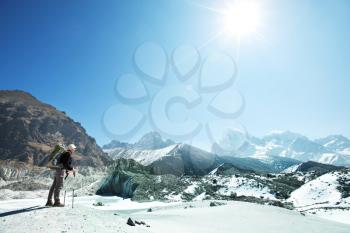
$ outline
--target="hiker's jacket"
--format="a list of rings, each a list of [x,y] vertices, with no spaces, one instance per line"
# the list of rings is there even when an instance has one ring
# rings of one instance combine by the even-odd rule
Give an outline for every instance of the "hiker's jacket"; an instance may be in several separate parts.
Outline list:
[[[59,160],[59,164],[62,164],[64,169],[69,170],[73,170],[72,163],[72,158],[70,153],[68,152],[64,152],[60,155]]]

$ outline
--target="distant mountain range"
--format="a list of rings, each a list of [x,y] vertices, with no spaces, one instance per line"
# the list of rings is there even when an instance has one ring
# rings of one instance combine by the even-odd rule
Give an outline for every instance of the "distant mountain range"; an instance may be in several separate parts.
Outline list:
[[[332,135],[321,139],[311,140],[304,136],[288,131],[274,131],[262,138],[250,137],[241,147],[234,151],[226,151],[221,148],[226,148],[226,145],[222,145],[214,144],[212,147],[212,152],[219,155],[226,156],[245,157],[256,158],[276,156],[298,160],[303,162],[308,161],[312,161],[341,166],[350,166],[350,140],[343,136],[339,135]],[[230,132],[234,134],[236,132]]]
[[[163,140],[160,134],[156,132],[149,132],[140,138],[140,140],[133,144],[125,142],[121,142],[116,140],[112,140],[109,144],[107,144],[102,147],[104,150],[118,148],[130,148],[142,150],[149,150],[160,149],[175,144],[175,142],[171,140],[167,139],[168,140]]]
[[[252,170],[258,172],[280,172],[290,167],[299,165],[303,162],[311,161],[340,166],[350,166],[350,144],[348,139],[343,136],[337,135],[331,136],[313,141],[304,136],[287,131],[275,131],[262,138],[250,137],[237,151],[227,151],[221,150],[222,145],[213,145],[211,153],[192,146],[163,139],[160,134],[153,132],[146,134],[137,142],[133,144],[125,143],[117,141],[113,141],[109,144],[104,146],[104,151],[108,153],[113,159],[123,158],[135,160],[146,166],[150,166],[156,173],[163,174],[168,173],[189,175],[194,174],[198,175],[203,174],[224,163],[233,165],[239,169]]]

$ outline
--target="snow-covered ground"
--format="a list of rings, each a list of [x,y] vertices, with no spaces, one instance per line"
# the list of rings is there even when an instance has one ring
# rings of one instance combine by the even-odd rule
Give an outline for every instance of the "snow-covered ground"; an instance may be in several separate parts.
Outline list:
[[[314,214],[324,218],[330,219],[332,220],[350,224],[350,197],[343,198],[340,192],[337,188],[339,185],[338,179],[342,177],[350,181],[350,174],[343,173],[339,172],[330,172],[319,177],[305,184],[296,190],[291,193],[291,197],[287,200],[293,203],[297,210],[309,214]]]
[[[337,183],[338,176],[334,173],[328,173],[321,176],[307,183],[298,189],[292,192],[289,201],[294,203],[295,207],[309,206],[322,203],[335,204],[340,201],[341,197],[341,193],[337,190],[338,182]]]
[[[100,233],[109,232],[150,232],[145,228],[137,227],[129,227],[126,223],[126,218],[116,215],[114,215],[115,211],[102,210],[98,210],[91,204],[101,200],[95,197],[85,197],[83,198],[76,198],[76,202],[73,209],[71,208],[70,197],[68,207],[60,208],[44,208],[42,207],[45,202],[45,199],[29,199],[5,201],[0,202],[0,232],[5,233],[28,233],[32,232],[41,233],[45,233],[49,232],[56,233],[64,233],[68,232],[71,233],[96,232]],[[16,213],[10,212],[16,210],[23,209],[29,207],[28,211],[20,213]],[[112,200],[109,199],[102,199],[107,202]]]
[[[34,199],[8,200],[0,202],[0,232],[7,233],[34,232],[38,233],[49,232],[67,232],[71,233],[80,232],[97,232],[101,233],[110,232],[138,232],[171,233],[175,232],[192,233],[210,233],[214,232],[227,233],[237,232],[248,233],[268,233],[273,232],[296,233],[312,232],[325,233],[349,233],[350,225],[343,224],[311,216],[304,216],[297,212],[276,207],[243,202],[221,202],[226,205],[210,207],[208,201],[200,201],[188,203],[179,202],[175,203],[154,202],[138,203],[116,197],[87,196],[75,198],[74,209],[71,205],[71,199],[69,195],[66,199],[67,205],[63,208],[42,208],[45,199]],[[133,220],[145,221],[150,227],[141,224],[134,227],[129,226],[125,223],[130,216]],[[34,207],[22,212],[12,212],[21,209]],[[102,202],[105,206],[93,206],[98,202]],[[147,208],[152,208],[152,212],[148,212]]]
[[[218,184],[224,186],[224,187],[219,189],[218,192],[219,194],[228,196],[232,194],[230,193],[236,193],[238,197],[239,196],[250,196],[259,198],[262,197],[266,199],[275,200],[276,200],[275,196],[271,194],[269,188],[260,184],[256,181],[256,180],[243,177],[238,177],[232,176],[230,177],[222,177],[218,180]]]

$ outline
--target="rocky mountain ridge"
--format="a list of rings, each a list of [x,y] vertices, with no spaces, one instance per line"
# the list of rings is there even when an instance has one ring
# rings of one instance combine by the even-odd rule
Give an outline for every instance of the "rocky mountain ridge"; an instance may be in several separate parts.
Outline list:
[[[16,90],[14,91],[0,91],[0,160],[15,160],[25,162],[29,164],[37,165],[44,157],[48,155],[56,144],[66,144],[74,143],[77,147],[77,151],[75,155],[76,164],[82,166],[90,166],[94,167],[107,165],[111,160],[96,143],[95,139],[88,135],[80,123],[76,122],[70,118],[64,113],[50,105],[43,103],[28,93]]]

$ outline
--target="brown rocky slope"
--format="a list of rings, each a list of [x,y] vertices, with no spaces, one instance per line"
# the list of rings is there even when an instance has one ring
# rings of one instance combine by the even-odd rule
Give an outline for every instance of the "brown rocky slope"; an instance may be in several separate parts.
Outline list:
[[[82,166],[90,166],[94,167],[107,165],[111,160],[96,143],[95,139],[88,135],[83,127],[79,123],[74,121],[65,114],[52,106],[41,102],[30,94],[22,91],[6,91],[0,91],[0,160],[15,160],[24,162],[35,165],[38,165],[41,160],[50,153],[54,145],[61,143],[65,144],[74,143],[77,147],[77,152],[75,156],[76,164]]]

